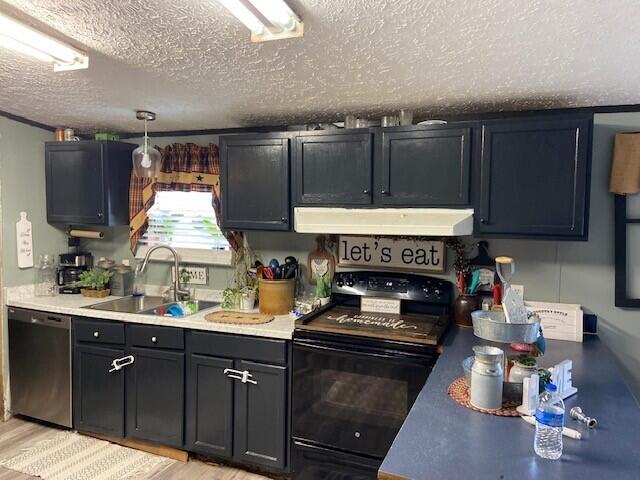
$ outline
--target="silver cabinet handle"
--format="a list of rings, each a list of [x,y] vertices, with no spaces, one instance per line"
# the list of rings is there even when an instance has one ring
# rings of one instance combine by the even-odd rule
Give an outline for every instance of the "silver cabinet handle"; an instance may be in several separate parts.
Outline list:
[[[133,355],[129,355],[121,358],[115,359],[114,359],[111,364],[112,368],[108,371],[109,373],[120,370],[124,367],[128,365],[133,364],[135,359]]]
[[[95,331],[93,334],[94,338],[99,338],[100,335],[99,331]]]
[[[241,371],[234,369],[227,368],[222,372],[231,379],[241,380],[242,383],[248,383],[257,384],[258,382],[252,379],[252,375],[248,370]]]
[[[153,336],[151,339],[151,342],[155,344],[155,342],[156,344],[158,340],[157,337]]]

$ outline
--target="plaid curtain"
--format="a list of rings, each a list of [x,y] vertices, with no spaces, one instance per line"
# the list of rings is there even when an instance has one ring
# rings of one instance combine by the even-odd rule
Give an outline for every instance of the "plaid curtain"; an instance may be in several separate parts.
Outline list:
[[[130,247],[134,255],[137,248],[138,241],[148,228],[148,220],[147,211],[153,206],[156,191],[187,191],[212,192],[212,202],[218,224],[220,226],[221,211],[219,177],[220,170],[218,148],[216,144],[210,144],[206,147],[193,144],[179,144],[175,143],[162,148],[155,147],[161,152],[161,173],[155,181],[150,179],[136,177],[132,170],[129,195]],[[225,231],[221,229],[233,250],[237,251],[242,244],[242,236],[241,232]]]

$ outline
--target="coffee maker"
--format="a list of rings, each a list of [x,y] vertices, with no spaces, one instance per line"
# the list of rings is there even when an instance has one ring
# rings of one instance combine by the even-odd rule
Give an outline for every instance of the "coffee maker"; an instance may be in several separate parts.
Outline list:
[[[93,257],[91,253],[82,252],[78,252],[79,248],[79,238],[69,237],[68,243],[69,247],[69,253],[64,253],[59,255],[59,266],[57,272],[57,283],[59,287],[59,293],[64,294],[80,294],[80,288],[75,286],[76,281],[78,281],[82,272],[90,270],[93,266]]]

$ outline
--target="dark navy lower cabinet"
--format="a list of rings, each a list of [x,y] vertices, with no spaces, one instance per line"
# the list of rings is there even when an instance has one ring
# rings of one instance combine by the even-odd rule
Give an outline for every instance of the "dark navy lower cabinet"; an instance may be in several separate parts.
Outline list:
[[[551,238],[585,240],[588,234],[589,179],[590,171],[592,116],[583,114],[562,117],[547,115],[542,118],[486,121],[481,128],[481,153],[477,167],[478,187],[475,220],[475,232],[481,235],[538,238]]]
[[[128,347],[126,354],[134,356],[134,363],[126,367],[126,436],[180,448],[183,448],[184,418],[184,408],[185,356],[183,351],[175,351],[134,347]]]
[[[236,362],[239,371],[250,371],[251,379],[245,383],[235,381],[236,394],[235,409],[235,455],[238,461],[245,462],[278,469],[284,468],[288,442],[287,427],[287,367],[241,360]]]
[[[290,417],[289,413],[290,377],[290,344],[283,340],[198,331],[189,331],[179,328],[131,324],[84,318],[73,318],[74,351],[74,370],[73,387],[75,428],[80,431],[141,440],[174,447],[221,459],[227,459],[236,464],[258,467],[274,473],[287,473],[290,465]],[[112,371],[112,362],[117,359],[125,359],[122,369]]]
[[[187,338],[188,365],[186,415],[186,449],[215,457],[231,459],[234,463],[257,466],[272,472],[284,472],[288,470],[290,429],[289,420],[289,389],[288,346],[284,340],[279,340],[214,333],[192,331]]]
[[[224,373],[225,369],[233,369],[234,363],[231,359],[195,354],[191,354],[188,359],[187,382],[186,446],[188,450],[207,455],[228,458],[232,457],[233,435],[233,418],[234,382]]]
[[[73,376],[73,406],[74,428],[79,431],[89,432],[120,437],[124,436],[125,400],[125,376],[123,371],[109,372],[113,360],[125,356],[124,347],[109,345],[87,344],[75,344],[74,351]]]

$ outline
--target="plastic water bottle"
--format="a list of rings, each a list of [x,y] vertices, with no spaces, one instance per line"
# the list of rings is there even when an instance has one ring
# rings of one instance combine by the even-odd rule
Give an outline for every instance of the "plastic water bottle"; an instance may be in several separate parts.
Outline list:
[[[562,437],[562,431],[564,423],[564,417],[565,409],[564,404],[561,398],[558,394],[556,385],[552,384],[547,384],[544,392],[540,397],[535,416],[536,420],[536,427],[534,443],[534,447],[536,454],[543,458],[555,460],[561,457],[563,448]]]

